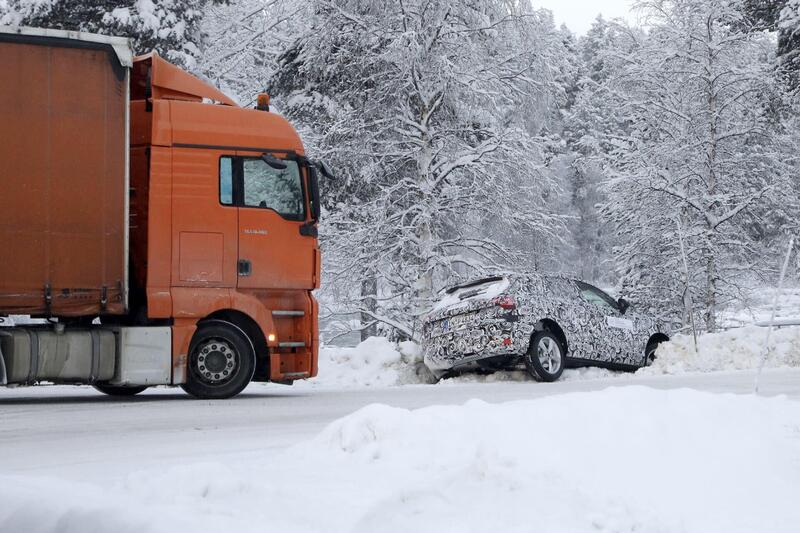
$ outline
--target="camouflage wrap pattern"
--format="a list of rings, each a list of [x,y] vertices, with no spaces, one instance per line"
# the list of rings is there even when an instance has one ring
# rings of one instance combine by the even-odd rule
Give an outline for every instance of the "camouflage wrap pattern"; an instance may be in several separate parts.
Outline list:
[[[433,313],[424,320],[422,349],[426,364],[434,371],[444,371],[488,358],[503,356],[518,360],[527,350],[531,336],[538,329],[542,329],[541,320],[550,320],[561,328],[566,338],[568,359],[611,366],[638,367],[645,365],[645,349],[652,335],[659,332],[667,334],[667,328],[655,320],[630,310],[623,316],[614,306],[593,304],[582,296],[578,283],[563,276],[537,276],[512,277],[510,286],[504,293],[514,297],[517,307],[513,310],[507,310],[493,304],[491,299],[472,298]]]

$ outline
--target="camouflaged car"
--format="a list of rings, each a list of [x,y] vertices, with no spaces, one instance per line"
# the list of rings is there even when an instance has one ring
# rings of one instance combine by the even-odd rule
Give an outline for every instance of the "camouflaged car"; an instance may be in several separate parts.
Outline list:
[[[437,376],[473,369],[496,370],[524,366],[536,380],[553,381],[559,378],[565,367],[597,366],[631,371],[646,365],[653,359],[657,345],[669,339],[667,325],[631,310],[624,299],[615,300],[605,292],[587,283],[555,275],[527,275],[523,276],[498,276],[481,279],[447,289],[441,300],[424,319],[422,349],[426,366]]]

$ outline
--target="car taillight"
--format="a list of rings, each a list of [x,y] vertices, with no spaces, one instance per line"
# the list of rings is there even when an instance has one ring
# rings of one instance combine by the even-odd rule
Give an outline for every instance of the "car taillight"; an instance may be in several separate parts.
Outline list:
[[[492,303],[495,305],[508,310],[516,308],[516,303],[513,297],[509,295],[502,295],[492,299]]]

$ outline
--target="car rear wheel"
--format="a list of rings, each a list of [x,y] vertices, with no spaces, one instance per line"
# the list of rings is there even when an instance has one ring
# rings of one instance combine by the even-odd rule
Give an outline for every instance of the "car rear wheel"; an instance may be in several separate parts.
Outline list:
[[[563,372],[565,364],[565,351],[563,345],[556,335],[548,330],[543,330],[534,334],[524,359],[525,365],[527,370],[532,377],[538,381],[552,382],[558,379]]]
[[[209,320],[200,324],[190,344],[187,380],[181,387],[191,395],[203,399],[225,399],[236,395],[248,385],[255,371],[255,352],[249,337],[237,325],[221,320]]]

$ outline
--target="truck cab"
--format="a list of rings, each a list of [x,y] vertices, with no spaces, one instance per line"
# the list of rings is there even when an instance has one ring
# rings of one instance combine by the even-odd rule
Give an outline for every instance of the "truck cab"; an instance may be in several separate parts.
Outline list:
[[[212,368],[202,364],[199,334],[207,323],[219,328],[231,324],[246,334],[256,353],[253,380],[286,382],[316,376],[318,347],[317,304],[311,291],[319,286],[321,260],[317,237],[318,198],[315,166],[306,158],[302,142],[290,123],[263,105],[255,109],[243,109],[219,91],[168,63],[155,54],[135,58],[131,75],[130,123],[131,241],[131,311],[142,325],[169,321],[172,329],[172,383],[191,385],[192,380],[220,382]]]

